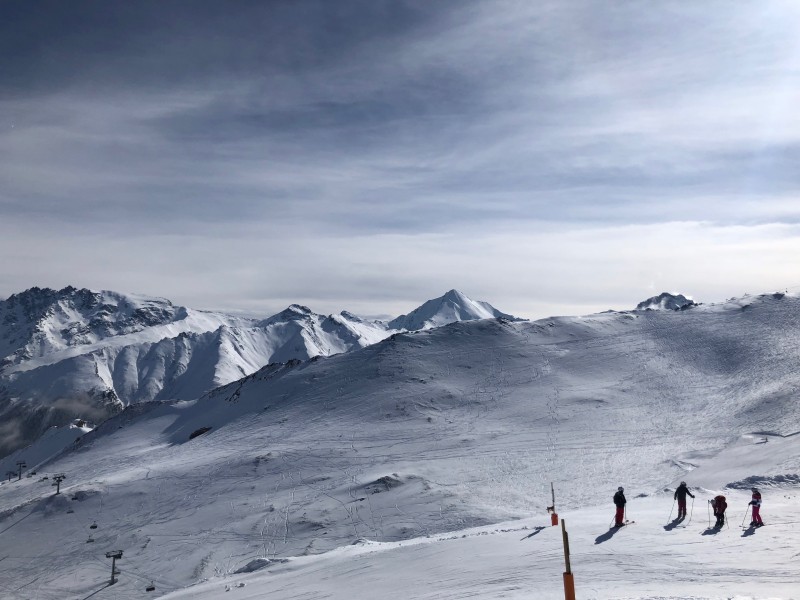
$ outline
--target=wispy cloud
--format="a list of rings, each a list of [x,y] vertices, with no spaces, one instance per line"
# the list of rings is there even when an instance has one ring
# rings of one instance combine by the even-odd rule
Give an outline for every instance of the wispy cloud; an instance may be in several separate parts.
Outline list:
[[[508,2],[207,2],[68,3],[4,5],[0,28],[0,252],[8,259],[0,275],[0,296],[34,285],[74,284],[150,292],[197,306],[277,310],[287,302],[306,301],[318,310],[345,309],[392,313],[454,286],[527,316],[634,304],[663,273],[663,285],[706,299],[781,285],[800,215],[798,164],[799,153],[800,11],[793,2],[700,3]],[[675,273],[675,253],[662,252],[669,239],[727,277],[712,283],[694,263]]]

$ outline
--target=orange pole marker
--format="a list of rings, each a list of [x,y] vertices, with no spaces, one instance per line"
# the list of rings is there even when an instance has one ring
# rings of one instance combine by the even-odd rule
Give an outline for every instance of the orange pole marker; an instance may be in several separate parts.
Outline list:
[[[565,596],[565,600],[576,600],[575,594],[573,574],[565,572],[563,575]]]

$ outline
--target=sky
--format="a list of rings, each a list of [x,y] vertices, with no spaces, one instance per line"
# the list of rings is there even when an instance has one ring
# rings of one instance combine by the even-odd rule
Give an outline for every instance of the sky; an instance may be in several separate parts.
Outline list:
[[[236,310],[269,316],[296,302],[323,313],[347,310],[366,315],[399,315],[452,288],[518,316],[535,318],[629,308],[662,291],[685,293],[699,302],[800,287],[800,110],[800,4],[791,1],[619,2],[472,0],[70,1],[0,0],[0,298],[34,286],[59,288],[67,285],[162,296],[192,308]]]

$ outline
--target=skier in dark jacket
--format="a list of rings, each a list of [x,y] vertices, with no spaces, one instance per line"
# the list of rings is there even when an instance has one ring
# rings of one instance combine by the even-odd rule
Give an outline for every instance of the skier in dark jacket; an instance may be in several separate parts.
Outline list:
[[[712,505],[713,512],[716,520],[715,528],[722,528],[725,523],[725,512],[727,505],[725,497],[720,494],[708,502]]]
[[[620,527],[624,525],[624,517],[626,501],[624,494],[624,489],[620,486],[614,496],[612,497],[616,507],[615,520],[615,527]]]
[[[761,499],[761,494],[757,488],[752,488],[752,499],[749,503],[752,507],[752,520],[750,524],[753,527],[758,527],[763,526],[763,522],[760,515]]]
[[[687,494],[694,499],[695,497],[688,489],[685,481],[682,481],[674,494],[674,499],[676,499],[678,504],[678,520],[682,519],[686,517],[686,498]]]

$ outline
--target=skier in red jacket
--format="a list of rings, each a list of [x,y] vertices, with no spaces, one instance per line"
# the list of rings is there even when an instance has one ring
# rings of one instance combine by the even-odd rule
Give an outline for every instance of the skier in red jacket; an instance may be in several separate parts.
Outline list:
[[[758,489],[754,487],[752,490],[752,499],[750,503],[749,503],[752,507],[752,520],[750,525],[754,527],[758,527],[763,526],[763,522],[760,515],[761,495]]]

